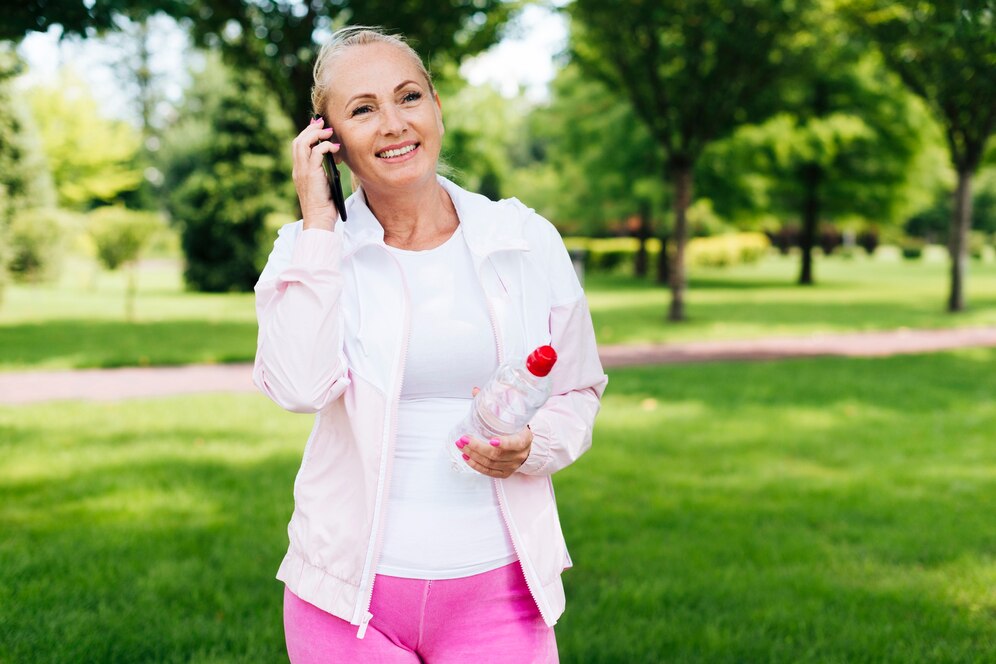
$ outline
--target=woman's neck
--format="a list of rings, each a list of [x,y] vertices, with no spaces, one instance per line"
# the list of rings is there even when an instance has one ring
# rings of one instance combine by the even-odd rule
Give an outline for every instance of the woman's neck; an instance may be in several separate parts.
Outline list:
[[[368,206],[384,229],[384,242],[390,246],[410,250],[420,250],[434,248],[447,239],[457,228],[459,221],[451,199],[443,187],[434,178],[430,184],[401,194],[371,191],[364,187],[363,191]]]

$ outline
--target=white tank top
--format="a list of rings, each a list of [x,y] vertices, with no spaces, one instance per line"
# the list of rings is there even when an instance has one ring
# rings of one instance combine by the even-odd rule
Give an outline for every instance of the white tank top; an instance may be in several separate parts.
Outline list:
[[[493,328],[471,256],[460,227],[444,244],[426,251],[410,251],[388,247],[402,266],[411,300],[411,324],[398,415],[398,426],[381,558],[376,573],[407,578],[432,579],[458,578],[496,569],[517,559],[500,512],[492,478],[483,475],[456,473],[450,468],[444,445],[454,445],[449,432],[470,408],[472,387],[482,387],[497,367],[497,353]]]

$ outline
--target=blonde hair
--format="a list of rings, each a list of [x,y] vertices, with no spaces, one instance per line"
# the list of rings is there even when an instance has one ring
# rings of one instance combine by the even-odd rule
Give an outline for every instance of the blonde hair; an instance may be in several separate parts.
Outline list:
[[[416,52],[401,36],[387,34],[381,28],[374,26],[348,26],[334,32],[328,41],[324,43],[320,50],[313,69],[314,84],[311,93],[313,112],[323,116],[331,94],[332,82],[329,78],[329,68],[332,61],[350,47],[378,43],[389,44],[397,47],[412,59],[424,77],[432,94],[436,92],[429,72]]]

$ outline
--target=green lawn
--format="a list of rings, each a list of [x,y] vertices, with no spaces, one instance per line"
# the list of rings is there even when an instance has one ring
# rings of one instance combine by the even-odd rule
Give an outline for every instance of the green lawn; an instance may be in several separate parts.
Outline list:
[[[996,401],[996,349],[878,359],[834,359],[649,367],[612,372],[592,451],[556,478],[560,513],[576,567],[565,574],[569,608],[557,628],[563,662],[976,662],[996,660]],[[186,397],[112,404],[65,403],[0,409],[0,662],[284,662],[280,584],[272,578],[285,548],[292,484],[312,418],[284,413],[257,395]]]
[[[688,322],[678,325],[663,322],[670,297],[668,290],[621,275],[589,275],[586,285],[599,341],[606,344],[738,338],[876,329],[996,325],[996,263],[971,262],[968,283],[969,311],[955,317],[943,312],[948,278],[944,261],[901,261],[831,258],[817,262],[818,286],[803,289],[794,285],[797,260],[773,256],[757,265],[693,271],[687,296]],[[210,295],[183,292],[177,264],[159,260],[140,272],[136,323],[123,322],[123,276],[95,272],[90,264],[72,262],[58,286],[10,286],[0,313],[0,370],[250,361],[255,351],[256,327],[252,294]]]
[[[626,275],[592,275],[585,283],[600,343],[658,342],[802,335],[816,332],[996,325],[996,262],[970,262],[967,283],[968,311],[953,317],[945,311],[949,281],[946,262],[830,258],[816,261],[817,285],[810,287],[795,286],[799,259],[773,256],[758,264],[722,269],[699,269],[690,274],[686,305],[688,321],[680,325],[664,324],[671,292],[648,283],[638,282]]]

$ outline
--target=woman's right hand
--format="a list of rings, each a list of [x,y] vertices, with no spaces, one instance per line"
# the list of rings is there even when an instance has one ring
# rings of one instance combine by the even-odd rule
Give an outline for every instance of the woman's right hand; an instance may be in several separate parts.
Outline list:
[[[322,163],[325,153],[337,153],[341,145],[329,141],[333,131],[332,127],[324,127],[324,120],[318,117],[294,139],[292,146],[293,168],[292,176],[302,211],[304,229],[316,228],[332,231],[338,218],[338,214],[332,199],[330,188]]]

